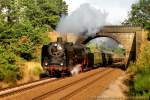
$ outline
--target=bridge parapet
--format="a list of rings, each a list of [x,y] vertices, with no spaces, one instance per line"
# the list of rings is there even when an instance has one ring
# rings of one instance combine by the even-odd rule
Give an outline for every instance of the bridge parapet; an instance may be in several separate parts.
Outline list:
[[[146,33],[141,27],[135,26],[104,26],[97,34],[96,32],[96,37],[108,37],[113,39],[120,44],[123,45],[124,49],[125,47],[126,53],[125,58],[128,64],[129,59],[130,60],[136,60],[137,57],[140,49],[141,43],[145,40],[146,36],[146,34],[144,33]]]

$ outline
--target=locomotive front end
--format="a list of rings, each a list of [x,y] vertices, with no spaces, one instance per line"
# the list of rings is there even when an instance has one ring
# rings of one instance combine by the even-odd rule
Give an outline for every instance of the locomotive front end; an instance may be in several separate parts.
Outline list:
[[[50,75],[54,75],[59,74],[68,70],[66,64],[66,60],[65,51],[64,42],[63,42],[61,37],[58,37],[56,42],[52,42],[48,45],[43,46],[42,51],[42,59],[41,63],[42,61],[42,66],[44,70],[48,72]]]

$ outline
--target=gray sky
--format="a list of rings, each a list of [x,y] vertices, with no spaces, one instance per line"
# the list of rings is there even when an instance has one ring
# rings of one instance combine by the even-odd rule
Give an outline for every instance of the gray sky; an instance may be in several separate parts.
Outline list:
[[[134,3],[138,1],[139,0],[65,0],[69,7],[69,14],[73,11],[77,9],[80,5],[80,4],[87,3],[91,4],[93,6],[98,9],[100,9],[104,12],[107,12],[108,13],[107,22],[111,24],[119,24],[127,18],[128,14],[129,10],[130,11],[132,3]]]

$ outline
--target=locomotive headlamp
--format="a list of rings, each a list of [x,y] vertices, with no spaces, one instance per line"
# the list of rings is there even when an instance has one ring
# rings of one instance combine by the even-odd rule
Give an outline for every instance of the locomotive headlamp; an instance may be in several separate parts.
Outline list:
[[[44,65],[47,66],[48,66],[48,62],[45,62]]]
[[[54,46],[57,46],[57,43],[55,43]]]
[[[63,66],[63,63],[60,63],[61,66]]]

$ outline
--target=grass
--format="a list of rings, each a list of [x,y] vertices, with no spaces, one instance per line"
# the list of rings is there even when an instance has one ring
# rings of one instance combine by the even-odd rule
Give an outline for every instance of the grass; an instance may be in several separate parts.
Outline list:
[[[31,82],[37,80],[41,79],[40,78],[40,73],[43,71],[41,66],[40,63],[36,62],[32,62],[34,61],[30,62],[32,61],[28,62],[19,62],[21,63],[20,68],[22,72],[22,78],[16,82],[18,83],[16,84],[21,84]]]
[[[41,67],[39,66],[35,66],[35,67],[31,69],[33,70],[31,70],[33,75],[36,76],[38,76],[39,78],[39,76],[42,71]]]
[[[0,72],[1,71],[0,73],[3,75],[0,75],[0,79],[3,79],[3,81],[0,81],[0,89],[3,88],[14,86],[18,84],[21,84],[30,82],[35,80],[39,80],[40,78],[40,73],[43,71],[41,66],[40,63],[36,62],[27,62],[23,61],[18,63],[16,63],[20,66],[16,68],[18,69],[13,69],[16,67],[9,67],[9,71],[8,68],[5,70],[3,68],[2,70],[0,65]]]
[[[136,63],[132,63],[129,65],[128,72],[132,73],[130,72],[132,72],[133,77],[134,76],[133,80],[131,80],[129,85],[130,91],[129,95],[132,96],[150,96],[150,42],[146,42],[146,43],[141,53],[140,53]]]
[[[42,72],[42,68],[40,64],[41,63],[33,62],[28,62],[26,63],[25,64],[26,69],[25,67],[24,70],[25,68],[24,73],[24,77],[22,77],[26,80],[25,81],[29,82],[27,81],[32,81],[37,80],[41,77],[39,77],[41,72]]]

